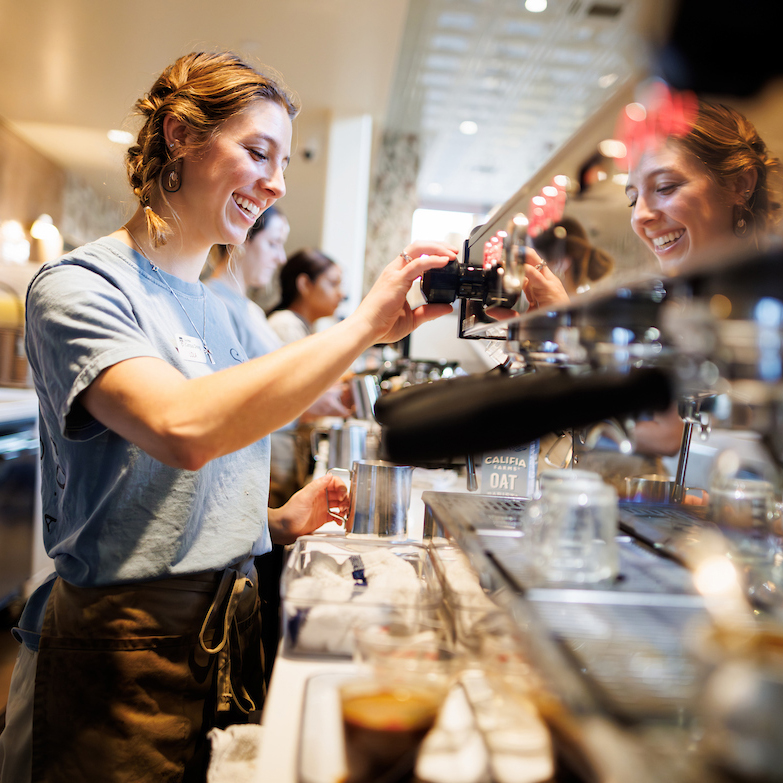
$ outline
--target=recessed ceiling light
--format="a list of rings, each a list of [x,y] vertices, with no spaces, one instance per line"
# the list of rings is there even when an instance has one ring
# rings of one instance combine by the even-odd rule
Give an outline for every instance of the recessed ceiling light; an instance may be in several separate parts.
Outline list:
[[[617,74],[613,73],[609,73],[604,75],[599,78],[598,83],[600,87],[604,89],[608,88],[614,84],[617,80],[619,78]]]
[[[601,154],[610,158],[624,158],[627,153],[626,145],[622,141],[615,139],[605,139],[598,144],[598,148]]]
[[[547,7],[547,0],[525,0],[525,8],[530,12],[535,13],[539,13],[544,11]]]
[[[612,178],[613,182],[619,185],[624,186],[627,184],[629,176],[627,173],[617,173],[619,174],[614,174]]]
[[[122,144],[132,144],[134,140],[134,136],[129,132],[116,129],[108,130],[107,136],[111,142]]]
[[[463,121],[459,127],[460,132],[466,135],[475,135],[478,130],[478,125],[473,121]]]
[[[647,115],[646,109],[643,104],[636,102],[628,104],[625,108],[625,112],[629,119],[639,122],[644,121]]]

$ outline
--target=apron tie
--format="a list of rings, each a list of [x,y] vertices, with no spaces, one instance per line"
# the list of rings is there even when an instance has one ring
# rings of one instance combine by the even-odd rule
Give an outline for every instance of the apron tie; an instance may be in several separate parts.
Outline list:
[[[236,612],[245,589],[253,584],[249,578],[234,568],[227,568],[222,575],[213,600],[208,610],[199,633],[199,645],[208,655],[216,655],[217,707],[218,712],[230,711],[232,703],[245,715],[258,711],[255,703],[242,683],[237,688],[232,680],[232,648],[236,648],[236,653],[242,655],[237,642],[239,637],[237,626]],[[211,636],[211,643],[206,640]],[[235,642],[232,646],[232,635]]]

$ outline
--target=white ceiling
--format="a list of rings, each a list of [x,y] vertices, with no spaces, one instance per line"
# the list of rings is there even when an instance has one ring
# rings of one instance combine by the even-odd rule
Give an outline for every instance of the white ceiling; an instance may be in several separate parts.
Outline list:
[[[662,16],[665,0],[548,0],[548,10],[536,15],[524,9],[524,0],[237,0],[220,4],[206,0],[23,0],[0,0],[0,115],[39,149],[113,200],[127,201],[122,159],[124,148],[106,139],[109,128],[133,129],[130,108],[166,65],[181,54],[199,48],[228,48],[275,66],[303,101],[303,120],[308,113],[371,114],[376,127],[419,133],[422,145],[419,194],[424,205],[467,208],[477,212],[505,201],[571,136],[581,123],[620,87],[646,68],[647,50],[639,35],[651,14]],[[479,132],[465,137],[457,128],[463,120],[475,120]],[[609,88],[599,84],[609,73],[619,77]]]
[[[111,198],[126,200],[128,192],[124,179],[122,157],[125,148],[108,141],[106,134],[110,128],[134,129],[129,116],[134,101],[147,90],[163,68],[181,54],[198,49],[231,49],[275,67],[303,101],[303,113],[371,114],[378,124],[383,120],[407,12],[408,0],[236,0],[220,3],[208,0],[0,0],[0,115],[35,146]]]
[[[639,38],[644,0],[550,0],[544,13],[527,12],[523,0],[428,0],[412,3],[387,117],[387,126],[419,133],[424,144],[418,192],[422,202],[492,206],[506,200],[625,82],[647,70],[647,48]],[[465,136],[458,128],[465,119],[479,126],[475,136]]]

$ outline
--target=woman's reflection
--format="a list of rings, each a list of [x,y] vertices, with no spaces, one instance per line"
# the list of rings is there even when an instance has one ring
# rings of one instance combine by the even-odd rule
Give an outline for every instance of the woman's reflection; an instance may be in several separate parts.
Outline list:
[[[561,221],[532,239],[533,246],[542,260],[546,261],[552,271],[562,282],[568,296],[583,293],[591,288],[591,284],[612,272],[615,266],[614,259],[602,250],[593,246],[590,242],[586,230],[577,220],[565,216]]]

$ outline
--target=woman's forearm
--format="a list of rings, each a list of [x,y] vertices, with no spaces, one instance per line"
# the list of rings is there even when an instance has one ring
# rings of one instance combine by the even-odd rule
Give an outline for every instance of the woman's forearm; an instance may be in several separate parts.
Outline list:
[[[245,447],[296,418],[337,381],[343,372],[374,340],[371,331],[349,317],[326,332],[316,334],[264,356],[213,374],[188,380],[167,363],[155,358],[135,358],[117,364],[104,371],[79,398],[85,408],[99,421],[165,464],[196,471],[210,460]]]
[[[81,396],[80,401],[95,419],[166,464],[195,471],[211,460],[247,446],[299,416],[344,373],[362,352],[375,343],[398,341],[419,324],[452,310],[449,305],[426,305],[412,312],[405,299],[411,284],[426,270],[444,265],[453,252],[439,243],[413,243],[410,250],[420,255],[409,261],[398,258],[386,267],[367,296],[349,317],[327,330],[295,342],[265,356],[198,378],[188,379],[164,361],[150,357],[125,360],[104,370]]]

